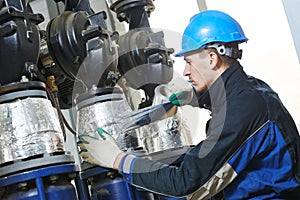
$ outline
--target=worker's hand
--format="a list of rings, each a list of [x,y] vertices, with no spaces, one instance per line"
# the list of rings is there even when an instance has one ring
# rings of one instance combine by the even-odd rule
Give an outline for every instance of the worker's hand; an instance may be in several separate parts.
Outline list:
[[[91,136],[86,134],[83,134],[79,136],[78,146],[79,146],[81,150],[80,155],[83,159],[85,161],[89,163],[97,165],[108,168],[114,168],[114,163],[117,158],[119,154],[123,153],[124,152],[120,150],[115,141],[110,134],[101,128],[98,128],[97,131],[102,140]]]
[[[169,96],[169,101],[173,103],[171,104],[178,106],[182,106],[187,104],[191,101],[192,95],[191,91],[179,91],[181,92],[173,93],[173,94]]]

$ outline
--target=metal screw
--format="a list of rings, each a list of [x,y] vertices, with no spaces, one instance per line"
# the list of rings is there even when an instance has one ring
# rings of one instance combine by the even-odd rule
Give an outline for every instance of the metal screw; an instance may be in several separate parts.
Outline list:
[[[51,182],[52,183],[58,182],[56,181],[60,178],[59,177],[58,175],[53,175],[49,177],[49,178]]]
[[[27,188],[27,184],[28,186],[27,182],[19,182],[21,183],[17,183],[19,184],[17,185],[19,189],[24,190],[28,189]]]
[[[27,77],[26,76],[22,76],[20,82],[28,82],[29,81]]]

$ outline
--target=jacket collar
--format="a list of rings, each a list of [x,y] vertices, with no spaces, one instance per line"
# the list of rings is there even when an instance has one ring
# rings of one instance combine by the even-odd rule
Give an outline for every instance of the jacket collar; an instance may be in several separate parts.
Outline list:
[[[235,84],[238,80],[247,76],[243,70],[242,67],[238,61],[234,63],[227,69],[227,70],[223,72],[219,78],[213,83],[209,89],[197,95],[198,103],[199,107],[202,108],[208,109],[213,112],[213,113],[217,111],[220,106],[226,101],[226,97],[231,90],[235,85]]]

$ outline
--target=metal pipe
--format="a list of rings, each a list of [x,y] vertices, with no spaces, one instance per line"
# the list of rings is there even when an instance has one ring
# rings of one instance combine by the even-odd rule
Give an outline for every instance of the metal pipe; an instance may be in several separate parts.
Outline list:
[[[42,179],[40,178],[42,177],[38,177],[37,179],[36,177],[36,185],[39,197],[40,197],[40,200],[46,200],[45,191],[45,190]]]

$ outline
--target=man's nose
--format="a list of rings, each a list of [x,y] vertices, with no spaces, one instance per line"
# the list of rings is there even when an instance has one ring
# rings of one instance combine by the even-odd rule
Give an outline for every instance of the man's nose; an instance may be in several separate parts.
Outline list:
[[[185,67],[183,72],[183,76],[189,76],[190,74],[190,66],[187,64],[185,64]]]

